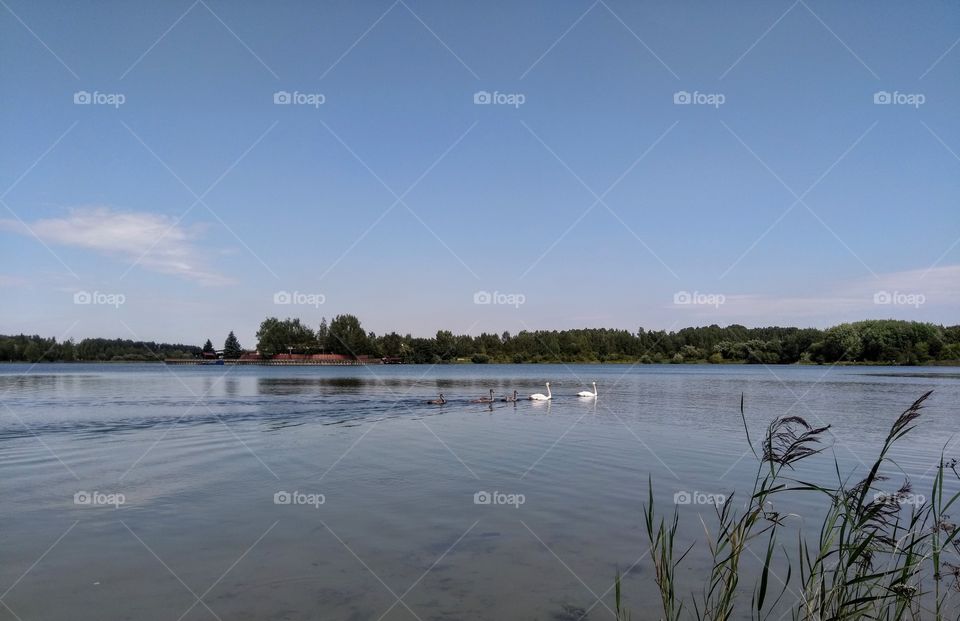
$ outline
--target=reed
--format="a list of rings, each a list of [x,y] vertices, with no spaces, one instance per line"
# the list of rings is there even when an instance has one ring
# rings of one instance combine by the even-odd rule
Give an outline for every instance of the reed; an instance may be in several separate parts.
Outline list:
[[[889,451],[916,427],[931,390],[920,397],[895,419],[866,477],[851,485],[835,458],[836,485],[832,487],[800,479],[797,471],[803,461],[825,450],[823,440],[829,426],[815,427],[799,416],[778,417],[769,424],[758,448],[751,440],[742,397],[740,408],[746,439],[759,465],[750,496],[740,501],[732,497],[716,507],[713,528],[702,521],[711,564],[701,592],[681,595],[677,587],[677,568],[697,543],[680,549],[677,537],[679,518],[676,507],[669,518],[656,511],[652,480],[648,480],[648,498],[644,508],[646,532],[664,620],[673,621],[683,618],[724,621],[735,618],[825,621],[867,618],[888,621],[904,619],[942,619],[947,613],[947,597],[960,587],[960,565],[944,560],[945,552],[954,559],[960,551],[957,526],[949,520],[948,512],[960,493],[946,494],[943,482],[948,471],[959,480],[956,460],[945,461],[941,453],[929,499],[919,506],[910,502],[913,487],[906,477],[897,492],[883,493],[879,488],[886,467],[895,466]],[[773,498],[786,493],[811,493],[821,496],[824,516],[817,534],[800,529],[792,558],[784,541],[786,516],[773,510]],[[759,571],[751,572],[752,586],[742,585],[744,552],[763,561]],[[619,573],[616,578],[616,618],[629,620],[629,612],[622,606]],[[950,618],[957,616],[957,606],[952,606]],[[788,591],[795,600],[785,599]]]

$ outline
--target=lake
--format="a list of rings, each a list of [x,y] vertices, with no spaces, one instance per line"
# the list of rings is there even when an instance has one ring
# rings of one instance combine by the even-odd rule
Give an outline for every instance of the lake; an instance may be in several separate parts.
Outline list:
[[[624,598],[638,620],[659,616],[642,515],[651,477],[659,510],[680,509],[682,535],[690,541],[704,539],[700,516],[709,524],[713,507],[699,503],[713,495],[749,492],[758,465],[745,440],[739,406],[743,393],[748,426],[755,442],[773,417],[797,414],[814,425],[831,424],[828,450],[797,468],[809,480],[835,481],[834,456],[844,473],[863,476],[895,417],[925,391],[935,390],[917,428],[895,451],[902,472],[889,473],[892,490],[908,475],[917,493],[927,493],[940,452],[960,457],[954,437],[960,392],[960,368],[684,365],[501,365],[310,367],[163,366],[155,364],[0,365],[0,460],[4,503],[0,507],[0,620],[203,619],[611,619],[614,575],[624,570]],[[480,404],[468,402],[487,393],[543,393],[549,380],[553,401]],[[682,589],[698,589],[707,558],[698,547],[682,564]],[[816,529],[820,506],[802,495],[781,508]],[[596,380],[599,399],[576,398]],[[443,406],[427,405],[441,391],[450,402]]]

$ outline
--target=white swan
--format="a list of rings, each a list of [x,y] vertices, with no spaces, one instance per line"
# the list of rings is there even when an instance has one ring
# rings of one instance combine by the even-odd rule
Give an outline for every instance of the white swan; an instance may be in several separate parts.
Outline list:
[[[544,401],[552,399],[552,395],[550,389],[550,384],[548,381],[545,385],[547,390],[547,394],[537,393],[530,395],[529,399],[531,400]]]
[[[582,391],[577,394],[578,397],[587,398],[595,398],[599,395],[597,393],[596,382],[593,382],[593,392],[587,391]]]

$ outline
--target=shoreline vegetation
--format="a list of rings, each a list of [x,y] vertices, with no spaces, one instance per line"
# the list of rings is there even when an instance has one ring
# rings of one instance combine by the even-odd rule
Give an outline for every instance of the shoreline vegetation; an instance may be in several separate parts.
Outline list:
[[[721,506],[714,505],[713,517],[703,524],[706,541],[677,542],[678,510],[662,515],[654,504],[654,482],[650,478],[644,510],[644,523],[664,620],[669,621],[691,618],[707,620],[730,619],[736,615],[756,619],[772,618],[806,620],[868,618],[882,620],[956,618],[956,604],[948,601],[960,588],[960,529],[949,515],[960,494],[945,491],[960,480],[956,459],[945,459],[944,453],[930,469],[935,471],[931,486],[917,495],[905,473],[888,482],[888,472],[903,472],[891,456],[892,448],[918,426],[930,391],[923,394],[895,419],[871,467],[862,480],[842,473],[835,457],[836,482],[832,484],[812,483],[797,471],[805,460],[829,448],[823,441],[830,426],[814,427],[798,415],[774,418],[757,445],[751,439],[741,396],[740,411],[747,442],[758,466],[752,491],[737,503],[732,493]],[[681,562],[694,547],[707,545],[711,560],[700,592],[684,593],[677,587]],[[818,526],[804,527],[802,517],[774,510],[782,494],[814,494],[821,497],[825,513]],[[614,582],[617,621],[632,619],[622,600],[620,574]],[[740,561],[754,558],[763,564],[758,574],[746,571]],[[798,533],[788,525],[799,522]]]
[[[747,328],[741,325],[692,327],[669,332],[665,331],[602,329],[543,330],[473,336],[440,330],[431,339],[392,332],[381,335],[365,331],[358,317],[339,314],[328,323],[324,318],[315,330],[296,318],[266,318],[259,327],[255,351],[244,349],[231,331],[220,350],[208,339],[203,346],[117,339],[92,338],[62,341],[37,335],[0,335],[0,362],[159,362],[167,359],[266,362],[299,356],[326,357],[401,364],[513,363],[772,364],[960,365],[960,327],[899,320],[870,320],[840,324],[826,329],[786,327]]]

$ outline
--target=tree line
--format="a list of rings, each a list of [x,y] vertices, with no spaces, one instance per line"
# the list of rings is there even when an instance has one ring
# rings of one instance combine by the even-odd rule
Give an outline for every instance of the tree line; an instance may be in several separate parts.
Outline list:
[[[358,317],[346,314],[323,320],[315,330],[297,318],[265,318],[257,333],[257,351],[266,356],[284,353],[310,354],[325,353],[382,358],[405,363],[444,363],[470,360],[475,363],[626,362],[654,363],[729,362],[772,364],[858,362],[913,365],[943,361],[960,361],[960,326],[946,327],[928,323],[891,320],[872,320],[842,324],[825,329],[784,327],[747,328],[742,325],[694,327],[673,331],[591,329],[522,331],[516,334],[457,335],[441,329],[432,337],[415,337],[394,332],[380,335],[365,331]],[[100,338],[62,341],[36,335],[0,336],[0,361],[153,361],[165,358],[190,358],[216,354],[212,340],[198,346]],[[224,358],[238,358],[245,352],[233,332],[228,333],[221,352]]]
[[[189,358],[200,354],[201,348],[196,346],[121,339],[87,338],[79,341],[69,340],[59,342],[54,338],[20,334],[11,336],[0,335],[0,361],[20,361],[24,362],[57,361],[157,361],[166,358]]]
[[[945,327],[928,323],[891,320],[872,320],[843,324],[826,329],[783,327],[749,328],[740,325],[685,328],[675,332],[639,330],[635,332],[613,329],[580,329],[557,331],[522,331],[515,335],[505,332],[501,334],[457,335],[441,329],[430,339],[393,332],[381,335],[364,331],[358,318],[352,315],[338,315],[328,324],[324,318],[315,332],[298,318],[279,319],[271,316],[263,321],[257,334],[259,351],[266,355],[281,353],[332,353],[390,358],[403,363],[438,363],[469,360],[475,363],[576,362],[639,362],[643,363],[738,362],[769,364],[855,362],[910,364],[960,360],[960,326]]]

